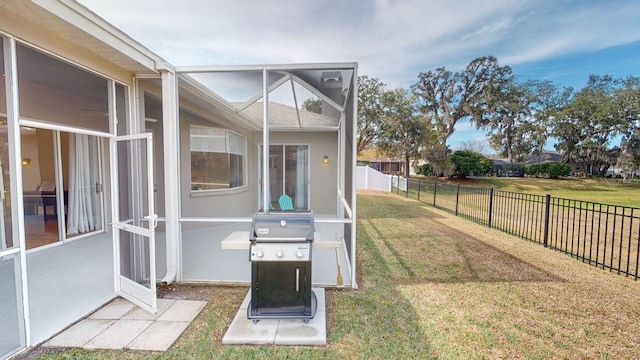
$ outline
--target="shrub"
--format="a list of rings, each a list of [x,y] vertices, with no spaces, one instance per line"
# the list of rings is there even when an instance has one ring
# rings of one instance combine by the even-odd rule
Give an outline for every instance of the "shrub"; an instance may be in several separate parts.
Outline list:
[[[569,164],[563,163],[554,162],[552,163],[547,163],[549,164],[548,171],[548,176],[553,179],[556,179],[562,176],[567,176],[571,173],[571,168]]]
[[[492,161],[481,154],[468,150],[461,150],[454,152],[451,156],[451,161],[455,166],[455,175],[462,177],[468,176],[473,174],[478,175],[484,175],[490,171],[492,167]]]
[[[568,176],[570,174],[571,168],[569,164],[564,163],[552,162],[547,163],[527,165],[525,170],[527,175],[531,176],[540,177],[548,177],[554,179],[564,176]]]
[[[416,173],[419,175],[422,175],[429,176],[433,175],[433,172],[430,164],[424,164],[419,166],[418,165]]]

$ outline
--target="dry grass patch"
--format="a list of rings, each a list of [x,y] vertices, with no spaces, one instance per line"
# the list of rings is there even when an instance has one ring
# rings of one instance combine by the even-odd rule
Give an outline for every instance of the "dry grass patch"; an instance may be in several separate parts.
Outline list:
[[[394,239],[381,238],[374,240],[379,246],[414,242],[414,246],[404,248],[405,263],[414,262],[421,270],[411,269],[415,275],[396,278],[402,295],[410,301],[420,319],[420,326],[435,355],[442,358],[636,358],[640,351],[640,302],[640,284],[627,278],[612,274],[576,261],[565,255],[449,215],[429,207],[422,207],[425,216],[423,237],[406,239],[399,229],[387,229],[385,233]],[[390,197],[385,202],[404,202],[407,207],[421,206],[411,201]]]

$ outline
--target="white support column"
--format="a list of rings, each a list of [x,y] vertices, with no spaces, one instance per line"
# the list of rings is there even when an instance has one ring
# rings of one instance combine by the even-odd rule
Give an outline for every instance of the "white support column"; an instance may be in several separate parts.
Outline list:
[[[263,191],[262,208],[265,213],[269,213],[269,204],[272,199],[270,199],[269,174],[269,99],[269,74],[267,69],[265,66],[263,69],[263,157],[262,161],[263,165],[262,168],[263,172],[262,177],[262,187]]]
[[[18,79],[16,48],[16,41],[12,38],[5,37],[3,40],[5,84],[7,109],[7,122],[9,147],[10,191],[12,199],[22,199],[23,192],[21,154],[21,135],[19,123],[19,102]],[[24,222],[24,206],[22,200],[15,200],[11,202],[13,237],[14,242],[17,236],[20,249],[20,284],[16,281],[22,292],[22,312],[24,323],[24,334],[20,334],[20,338],[23,339],[26,347],[31,347],[31,328],[28,285],[26,255],[26,242]]]
[[[353,90],[352,92],[353,96],[352,121],[352,137],[351,139],[352,163],[350,164],[352,173],[351,182],[352,189],[351,194],[351,203],[350,203],[352,214],[351,248],[352,282],[352,288],[357,289],[358,287],[356,280],[356,270],[357,266],[356,261],[356,212],[356,179],[357,149],[357,143],[356,139],[357,135],[358,105],[358,91],[357,87],[358,79],[357,65],[354,65],[354,71],[351,86]]]
[[[181,247],[180,214],[180,171],[176,171],[179,167],[179,155],[180,151],[179,136],[179,108],[178,87],[176,73],[171,70],[163,70],[162,75],[162,101],[164,156],[165,200],[165,213],[166,249],[167,273],[161,282],[170,283],[181,278],[180,251]]]
[[[340,124],[338,132],[338,154],[337,165],[338,171],[337,176],[338,192],[337,197],[338,215],[340,218],[344,218],[345,211],[344,210],[343,199],[345,195],[345,182],[347,167],[350,165],[345,162],[346,148],[346,120],[345,111],[341,111],[340,116]]]

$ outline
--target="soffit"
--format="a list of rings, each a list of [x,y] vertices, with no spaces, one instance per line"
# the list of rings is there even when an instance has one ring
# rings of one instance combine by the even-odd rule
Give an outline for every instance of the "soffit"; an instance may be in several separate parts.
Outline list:
[[[4,0],[1,5],[4,9],[45,30],[49,33],[64,39],[103,58],[109,62],[136,74],[156,74],[155,67],[156,63],[163,60],[118,30],[78,3],[65,1],[41,1],[40,6],[32,1],[18,0]]]

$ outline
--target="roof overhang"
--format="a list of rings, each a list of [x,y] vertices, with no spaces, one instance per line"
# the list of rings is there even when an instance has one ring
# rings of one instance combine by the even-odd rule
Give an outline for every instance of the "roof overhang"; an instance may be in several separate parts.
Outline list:
[[[155,54],[76,1],[72,0],[5,0],[2,5],[4,9],[62,38],[79,47],[90,51],[116,65],[135,74],[152,74],[164,69],[172,70],[172,66],[159,56]]]

